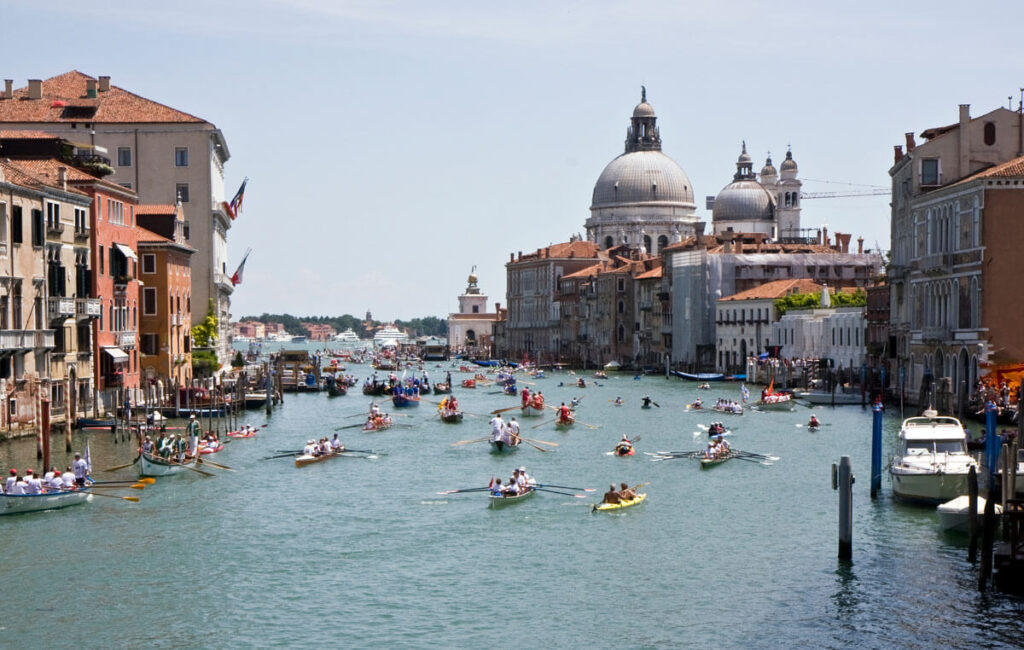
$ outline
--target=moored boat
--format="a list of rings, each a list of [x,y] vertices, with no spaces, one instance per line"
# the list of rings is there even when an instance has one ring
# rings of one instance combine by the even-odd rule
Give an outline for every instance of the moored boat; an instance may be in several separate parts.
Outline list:
[[[969,496],[961,495],[936,507],[940,522],[940,528],[944,530],[951,530],[968,533],[969,519]],[[977,519],[980,531],[982,519],[986,505],[986,498],[979,496],[977,500]],[[996,502],[994,509],[995,515],[999,517],[1002,513],[1002,506]]]
[[[246,392],[244,399],[244,409],[250,409],[259,408],[265,405],[267,397],[266,392]]]
[[[108,428],[116,426],[116,421],[112,418],[105,418],[101,419],[95,418],[79,418],[76,423],[77,428]]]
[[[904,420],[899,433],[899,447],[889,466],[893,493],[899,499],[928,503],[940,503],[948,501],[967,492],[967,477],[971,467],[978,468],[978,463],[968,452],[966,446],[966,435],[959,420],[949,416],[938,416],[934,410],[928,410],[923,417],[914,417]]]
[[[495,509],[505,507],[513,504],[522,502],[532,496],[537,491],[533,487],[523,493],[518,495],[506,495],[498,496],[491,494],[489,496],[489,507]]]
[[[145,454],[141,454],[137,457],[135,465],[140,476],[149,477],[166,476],[189,472],[190,468],[194,468],[198,459],[194,458],[183,463],[179,463],[175,461]]]
[[[640,493],[633,499],[620,501],[619,503],[612,504],[606,503],[594,504],[591,511],[608,511],[622,509],[637,505],[643,502],[646,499],[647,493]]]
[[[48,492],[32,495],[10,495],[4,494],[0,495],[0,515],[4,515],[57,509],[83,503],[92,499],[92,494],[85,490],[74,490],[65,492]]]

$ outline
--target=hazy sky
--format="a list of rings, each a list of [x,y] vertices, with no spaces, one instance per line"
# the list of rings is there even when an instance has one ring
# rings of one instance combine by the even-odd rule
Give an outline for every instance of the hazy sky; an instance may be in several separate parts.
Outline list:
[[[535,2],[436,2],[275,0],[145,2],[117,0],[86,4],[61,0],[0,0],[4,50],[0,74],[22,88],[28,78],[47,78],[75,68],[91,76],[110,75],[115,85],[209,120],[224,131],[232,154],[225,173],[229,198],[245,175],[250,178],[243,212],[228,235],[233,267],[248,246],[254,249],[231,305],[235,318],[262,311],[333,315],[371,311],[379,320],[443,314],[453,310],[473,264],[491,301],[505,302],[505,268],[510,252],[534,250],[584,230],[594,183],[605,165],[621,152],[629,117],[644,83],[658,116],[664,149],[691,177],[701,217],[711,221],[703,200],[730,182],[743,138],[759,169],[769,149],[777,167],[790,143],[807,192],[857,189],[841,183],[887,186],[894,144],[903,144],[903,133],[956,122],[960,102],[979,115],[1002,105],[1024,85],[1020,36],[1024,3],[900,2]],[[866,247],[888,249],[888,197],[807,200],[802,225],[863,235]]]

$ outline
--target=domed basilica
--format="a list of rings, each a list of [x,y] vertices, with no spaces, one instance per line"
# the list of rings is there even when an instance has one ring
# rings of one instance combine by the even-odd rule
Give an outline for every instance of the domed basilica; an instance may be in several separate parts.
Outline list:
[[[736,164],[737,170],[731,183],[724,187],[708,206],[712,209],[713,232],[717,235],[729,231],[740,233],[762,233],[774,239],[783,239],[800,236],[800,190],[802,183],[797,177],[798,168],[790,150],[781,166],[781,178],[773,165],[769,154],[759,178],[753,173],[753,163],[743,141],[742,150]]]
[[[662,145],[654,109],[646,100],[646,90],[642,89],[641,103],[634,108],[625,143],[625,151],[606,166],[594,187],[590,217],[585,223],[587,238],[605,249],[624,244],[635,246],[642,245],[648,253],[656,253],[669,244],[691,235],[698,220],[692,185],[687,175],[678,164],[662,152]]]

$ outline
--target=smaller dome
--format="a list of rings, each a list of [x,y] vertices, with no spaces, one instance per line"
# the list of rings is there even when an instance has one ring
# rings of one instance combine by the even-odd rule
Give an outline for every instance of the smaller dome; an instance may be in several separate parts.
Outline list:
[[[797,163],[793,159],[792,155],[791,151],[787,151],[786,158],[780,166],[781,171],[798,171]]]
[[[752,163],[752,158],[747,152],[745,144],[745,140],[742,143],[742,151],[737,161],[738,164],[745,163]]]
[[[770,193],[759,183],[753,180],[736,180],[725,187],[717,196],[713,205],[712,218],[714,222],[733,221],[773,221],[775,206]]]
[[[635,107],[633,113],[633,118],[655,117],[655,113],[653,107],[645,101],[643,101]]]
[[[770,155],[766,160],[765,164],[760,173],[761,177],[777,176],[777,171],[772,162]]]

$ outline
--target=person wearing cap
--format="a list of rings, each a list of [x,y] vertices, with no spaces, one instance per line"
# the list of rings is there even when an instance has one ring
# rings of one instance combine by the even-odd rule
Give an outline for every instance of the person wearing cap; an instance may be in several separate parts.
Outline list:
[[[621,499],[615,485],[611,483],[609,491],[605,493],[603,499],[603,503],[610,504],[616,504],[620,503]]]
[[[633,489],[629,488],[628,484],[624,482],[621,483],[621,488],[618,493],[621,500],[632,500],[637,498],[637,494]]]
[[[39,495],[42,491],[42,485],[39,479],[34,474],[34,472],[31,468],[26,471],[26,476],[24,480],[26,486],[24,493],[31,495]]]
[[[85,487],[86,479],[89,473],[88,465],[82,458],[80,453],[75,453],[75,459],[72,464],[72,469],[75,476],[75,482],[78,487]]]
[[[55,465],[49,474],[50,478],[49,481],[45,483],[45,487],[52,491],[62,491],[64,487],[61,472]]]
[[[307,442],[303,449],[303,455],[308,456],[314,456],[315,448],[315,442],[311,439],[307,441]]]
[[[18,470],[15,468],[11,468],[9,474],[9,475],[5,482],[4,487],[4,493],[9,494],[13,494],[12,490],[14,486],[18,480]]]
[[[190,420],[188,426],[188,436],[189,434],[188,446],[189,454],[193,456],[197,455],[198,451],[199,434],[201,428],[196,418],[195,413],[191,413]]]
[[[11,495],[22,495],[26,493],[26,484],[20,475],[17,474],[16,470],[11,470],[15,473],[13,477],[14,480],[12,484],[10,477],[8,480],[8,486],[6,490],[6,494]]]

